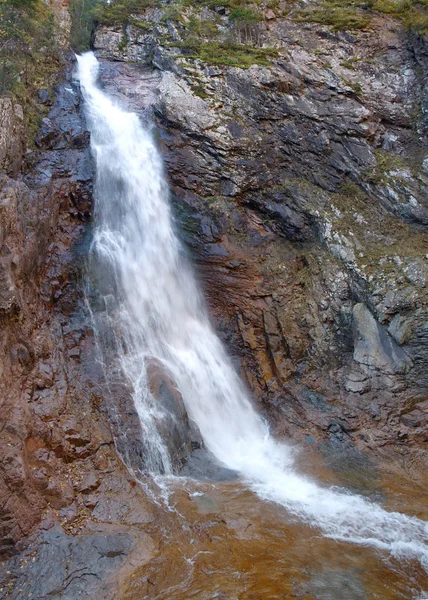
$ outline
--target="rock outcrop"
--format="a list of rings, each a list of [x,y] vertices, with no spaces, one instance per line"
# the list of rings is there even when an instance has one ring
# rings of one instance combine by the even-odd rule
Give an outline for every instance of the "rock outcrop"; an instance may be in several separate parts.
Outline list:
[[[27,553],[2,566],[0,574],[0,597],[21,598],[25,595],[75,598],[82,590],[90,598],[102,575],[145,540],[146,551],[150,554],[151,542],[146,534],[128,530],[131,525],[151,522],[150,502],[118,458],[102,394],[102,376],[97,362],[92,329],[86,313],[82,284],[82,268],[89,246],[92,179],[93,175],[88,136],[82,115],[79,91],[71,76],[73,65],[69,64],[66,76],[57,84],[55,101],[37,134],[36,147],[22,156],[23,144],[20,107],[5,99],[0,132],[2,168],[0,199],[1,250],[0,255],[0,403],[1,409],[0,454],[0,555],[4,559],[25,547]],[[73,535],[96,523],[96,530],[78,541]],[[22,580],[23,565],[30,562],[39,575],[29,571]],[[82,563],[89,569],[82,577]],[[35,531],[34,538],[21,542]]]
[[[151,8],[142,16],[147,26],[130,25],[126,28],[99,28],[93,45],[103,61],[102,80],[121,103],[142,114],[153,111],[171,183],[176,217],[185,240],[195,260],[218,327],[250,387],[279,434],[336,441],[338,421],[342,442],[371,448],[401,444],[405,454],[411,447],[418,456],[427,441],[419,418],[412,427],[405,415],[422,410],[426,396],[427,350],[426,339],[428,262],[426,256],[427,193],[425,112],[419,108],[424,102],[426,80],[420,74],[425,65],[423,37],[408,36],[396,20],[379,16],[368,30],[355,34],[332,32],[318,24],[298,23],[288,18],[268,19],[261,34],[264,45],[276,48],[277,55],[270,58],[270,65],[255,65],[245,68],[207,64],[182,47],[189,29],[185,10],[178,22]],[[227,19],[204,7],[201,19]]]

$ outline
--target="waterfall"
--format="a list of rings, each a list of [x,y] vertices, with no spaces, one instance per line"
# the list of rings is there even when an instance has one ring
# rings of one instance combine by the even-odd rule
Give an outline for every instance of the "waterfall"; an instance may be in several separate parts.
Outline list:
[[[108,365],[108,370],[115,370],[131,382],[133,399],[140,418],[145,443],[149,448],[149,468],[156,472],[171,473],[171,459],[157,424],[161,418],[160,409],[150,391],[147,379],[147,362],[154,359],[170,374],[183,398],[189,416],[197,424],[206,446],[222,464],[238,472],[251,489],[263,499],[277,503],[307,523],[321,530],[325,536],[386,550],[398,558],[415,557],[428,569],[428,523],[396,512],[388,512],[371,501],[335,488],[325,488],[296,472],[290,450],[272,438],[265,422],[255,411],[245,389],[210,323],[203,300],[173,229],[162,161],[149,133],[135,114],[126,112],[114,103],[97,85],[98,62],[91,52],[78,58],[78,73],[85,102],[96,171],[94,249],[107,275],[105,303],[113,306],[110,321],[106,323],[118,356],[118,366]]]

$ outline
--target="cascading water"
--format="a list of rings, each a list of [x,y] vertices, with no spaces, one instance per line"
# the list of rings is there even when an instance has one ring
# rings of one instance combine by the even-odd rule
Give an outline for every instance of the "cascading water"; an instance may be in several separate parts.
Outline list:
[[[115,305],[109,325],[116,349],[120,374],[132,385],[133,397],[141,422],[145,442],[149,449],[148,467],[155,472],[172,473],[171,461],[165,444],[157,428],[157,420],[162,418],[159,408],[149,389],[146,370],[147,362],[154,359],[170,373],[184,400],[188,414],[198,426],[206,446],[224,465],[237,472],[260,497],[280,504],[306,522],[319,528],[326,536],[387,550],[396,557],[417,557],[428,570],[428,523],[399,513],[386,511],[376,504],[341,490],[324,488],[295,472],[290,450],[272,438],[264,421],[258,416],[210,323],[193,275],[187,265],[172,226],[168,197],[161,159],[151,138],[136,115],[122,110],[96,85],[98,63],[92,52],[78,57],[79,69],[78,73],[86,105],[92,148],[97,168],[94,248],[110,279],[110,295],[104,301]]]

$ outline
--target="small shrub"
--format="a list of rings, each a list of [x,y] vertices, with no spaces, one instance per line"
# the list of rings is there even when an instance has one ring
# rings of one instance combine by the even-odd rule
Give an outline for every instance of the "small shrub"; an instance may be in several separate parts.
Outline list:
[[[355,57],[351,58],[342,62],[341,65],[342,66],[346,68],[351,70],[355,70],[355,64],[361,61],[361,59],[359,58],[358,58]]]
[[[131,17],[129,21],[129,22],[132,26],[145,32],[147,32],[151,31],[152,27],[153,26],[149,23],[145,21]]]
[[[164,11],[162,17],[162,21],[172,20],[173,21],[180,21],[182,16],[182,9],[176,4],[168,4],[164,9]]]
[[[375,151],[375,155],[377,164],[374,168],[369,170],[365,175],[365,179],[370,182],[378,185],[387,183],[388,179],[388,173],[391,171],[406,168],[407,166],[401,157],[395,154],[379,149]]]
[[[202,99],[206,99],[210,97],[205,91],[204,87],[202,82],[199,82],[197,85],[192,88],[195,95],[201,98]]]
[[[360,83],[358,82],[352,84],[352,88],[356,95],[360,95],[362,92],[362,88]]]
[[[378,11],[395,17],[401,20],[407,28],[422,33],[426,33],[428,30],[428,0],[375,0],[373,4],[373,8]]]

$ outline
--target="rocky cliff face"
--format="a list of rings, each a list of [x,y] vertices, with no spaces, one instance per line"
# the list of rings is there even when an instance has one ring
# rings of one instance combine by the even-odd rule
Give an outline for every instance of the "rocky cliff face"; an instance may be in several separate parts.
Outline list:
[[[422,37],[410,36],[393,20],[383,16],[360,34],[334,33],[323,27],[268,15],[259,33],[264,44],[277,49],[268,64],[240,67],[211,65],[187,54],[180,45],[187,34],[186,14],[180,23],[156,8],[141,16],[149,26],[98,28],[93,44],[102,61],[102,78],[109,91],[131,109],[153,120],[170,180],[177,226],[195,263],[218,329],[232,357],[276,433],[320,449],[329,457],[370,450],[372,458],[388,448],[417,479],[426,447],[428,334],[427,325],[428,246],[426,241],[428,172],[427,130],[427,44]],[[90,240],[92,167],[78,90],[69,67],[30,152],[22,146],[22,110],[9,99],[1,99],[0,146],[1,183],[0,202],[1,433],[0,502],[2,556],[12,555],[40,522],[44,524],[20,559],[12,559],[0,579],[10,598],[21,598],[19,586],[38,597],[95,597],[94,586],[127,555],[154,553],[154,544],[141,527],[152,520],[152,509],[119,458],[123,456],[128,467],[144,467],[138,450],[139,426],[126,389],[106,390],[95,357],[94,342],[81,285],[82,269]],[[53,577],[43,577],[52,556],[61,556]],[[155,390],[174,388],[159,373],[152,382]],[[202,17],[224,19],[223,15],[204,9]],[[50,104],[49,95],[41,93],[40,101]],[[19,571],[34,556],[36,564]]]
[[[155,8],[142,16],[150,25],[143,30],[137,22],[125,28],[99,28],[93,45],[104,62],[103,79],[111,92],[132,109],[143,113],[149,105],[153,113],[172,186],[177,220],[194,259],[218,325],[249,386],[279,434],[323,442],[322,446],[355,444],[361,448],[401,447],[404,454],[411,448],[418,454],[426,444],[427,302],[428,255],[426,241],[428,175],[426,95],[426,44],[423,38],[408,35],[397,22],[387,17],[376,18],[371,28],[357,34],[334,33],[316,24],[302,24],[270,14],[257,35],[277,53],[266,66],[255,64],[246,69],[230,66],[211,66],[183,48],[191,21],[184,11],[178,22]],[[200,18],[219,22],[227,18],[205,8]]]
[[[68,64],[66,77],[56,86],[55,99],[37,135],[35,148],[23,154],[22,110],[9,99],[3,99],[0,135],[0,154],[2,167],[0,200],[1,238],[0,273],[1,364],[0,501],[0,553],[3,559],[25,547],[28,556],[6,566],[1,575],[1,597],[22,597],[22,589],[38,598],[55,591],[63,598],[65,588],[73,599],[83,589],[90,594],[92,583],[138,543],[138,534],[128,534],[126,523],[148,523],[151,519],[146,500],[118,457],[103,404],[100,374],[96,363],[92,333],[85,312],[81,281],[81,269],[90,239],[88,220],[91,208],[92,167],[87,134],[80,110],[79,90],[71,76],[73,66]],[[72,535],[82,530],[91,514],[98,523],[97,528],[82,543],[74,542]],[[46,569],[45,575],[29,571],[27,580],[16,584],[23,562],[29,562],[32,555],[35,569]],[[34,540],[20,545],[20,540],[32,533],[42,521],[45,525]],[[73,579],[83,564],[90,565],[94,574]],[[49,96],[41,93],[42,100],[50,104]],[[111,527],[110,523],[120,521],[124,526]],[[40,543],[47,553],[38,554]]]

